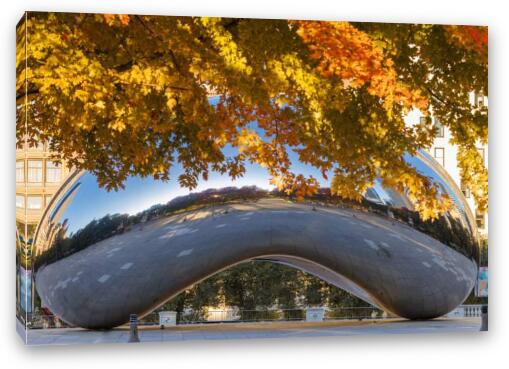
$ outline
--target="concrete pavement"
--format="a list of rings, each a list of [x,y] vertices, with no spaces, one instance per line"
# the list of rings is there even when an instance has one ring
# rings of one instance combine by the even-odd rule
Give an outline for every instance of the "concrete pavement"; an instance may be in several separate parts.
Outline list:
[[[295,322],[288,322],[217,324],[179,326],[162,330],[155,327],[141,327],[139,332],[140,342],[167,342],[217,340],[268,339],[290,339],[321,337],[333,337],[367,335],[427,334],[460,333],[473,333],[479,331],[481,323],[480,318],[441,319],[426,321],[391,320],[373,321],[329,321],[317,323]],[[127,328],[122,327],[106,331],[95,331],[78,328],[60,329],[48,329],[30,330],[27,336],[29,345],[50,345],[106,343],[128,343],[129,333]]]

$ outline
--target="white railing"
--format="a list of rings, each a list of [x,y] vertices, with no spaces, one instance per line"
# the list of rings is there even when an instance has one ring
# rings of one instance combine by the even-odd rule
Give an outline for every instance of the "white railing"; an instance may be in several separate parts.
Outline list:
[[[460,308],[462,308],[464,312],[464,316],[467,317],[480,317],[482,313],[481,311],[482,307],[482,305],[460,305]]]
[[[461,318],[464,317],[481,317],[482,311],[482,306],[484,305],[476,305],[470,304],[472,305],[461,305],[446,315],[449,317]]]
[[[224,322],[238,322],[281,321],[304,321],[310,319],[307,314],[308,308],[297,308],[293,309],[267,309],[245,310],[234,309],[216,310],[208,310],[204,312],[196,312],[191,310],[177,313],[177,324],[215,323]],[[320,320],[362,320],[374,319],[378,320],[394,317],[389,314],[375,307],[369,306],[364,307],[345,307],[333,308],[321,307],[317,309],[324,309],[320,314]],[[148,325],[157,324],[159,318],[156,311],[140,320],[139,324],[144,325]]]

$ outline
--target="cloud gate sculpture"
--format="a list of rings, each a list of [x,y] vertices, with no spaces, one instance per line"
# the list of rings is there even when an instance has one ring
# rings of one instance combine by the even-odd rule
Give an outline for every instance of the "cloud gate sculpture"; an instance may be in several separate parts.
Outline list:
[[[325,195],[302,202],[295,202],[268,192],[264,193],[250,188],[238,191],[255,191],[255,196],[240,196],[240,201],[214,202],[223,193],[211,191],[207,195],[208,202],[189,207],[179,206],[178,199],[172,202],[175,211],[169,211],[163,206],[151,208],[145,213],[130,217],[109,216],[110,223],[104,225],[101,217],[115,212],[106,201],[96,200],[93,191],[100,191],[94,181],[86,180],[89,174],[77,173],[71,176],[54,198],[37,229],[34,244],[36,288],[44,306],[71,325],[95,329],[110,328],[126,323],[132,313],[144,316],[186,288],[224,269],[248,260],[263,259],[294,266],[317,276],[393,314],[410,319],[430,319],[446,314],[464,301],[472,289],[477,275],[478,247],[475,223],[462,193],[437,163],[425,153],[407,159],[422,173],[432,178],[450,197],[454,204],[449,212],[434,222],[420,220],[405,195],[377,184],[366,193],[364,201],[359,205],[333,200]],[[97,207],[96,220],[76,230],[82,220],[76,218],[80,206]],[[141,198],[151,192],[149,186],[134,191],[133,196]]]

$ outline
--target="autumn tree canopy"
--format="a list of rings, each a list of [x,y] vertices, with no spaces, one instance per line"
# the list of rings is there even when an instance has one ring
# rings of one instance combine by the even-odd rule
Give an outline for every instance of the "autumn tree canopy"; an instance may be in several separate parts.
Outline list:
[[[411,127],[405,124],[404,117],[414,108],[427,117],[433,116],[452,131],[453,141],[459,148],[458,157],[464,183],[469,186],[481,210],[487,207],[487,171],[476,149],[477,143],[486,143],[488,138],[487,108],[474,106],[469,99],[471,93],[488,96],[487,28],[458,26],[186,17],[52,13],[28,13],[17,27],[17,138],[49,141],[51,150],[77,168],[91,171],[107,189],[117,189],[131,175],[151,176],[157,179],[169,180],[173,165],[180,163],[185,172],[177,178],[183,186],[194,188],[200,176],[206,180],[211,170],[236,178],[243,175],[246,162],[258,163],[270,172],[274,184],[301,197],[316,192],[317,179],[292,172],[289,152],[294,150],[301,162],[316,166],[325,177],[330,176],[333,194],[358,200],[377,177],[401,191],[406,190],[423,217],[432,217],[445,209],[447,202],[437,196],[438,189],[406,163],[403,156],[430,146],[436,134],[430,118]],[[234,156],[226,156],[223,149],[228,146],[236,149]]]

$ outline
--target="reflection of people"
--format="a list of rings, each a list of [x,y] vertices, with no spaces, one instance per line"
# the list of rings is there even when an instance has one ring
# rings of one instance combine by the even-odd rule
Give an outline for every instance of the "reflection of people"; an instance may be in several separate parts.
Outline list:
[[[141,222],[140,231],[143,230],[144,224],[147,220],[148,217],[147,214],[144,214],[141,219],[140,224]]]
[[[121,234],[124,233],[125,228],[124,223],[125,222],[121,222],[117,228],[117,234]]]
[[[62,321],[56,316],[54,316],[54,327],[57,328],[61,328],[62,326]]]

